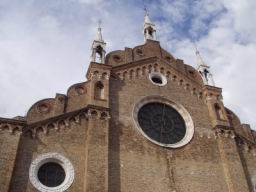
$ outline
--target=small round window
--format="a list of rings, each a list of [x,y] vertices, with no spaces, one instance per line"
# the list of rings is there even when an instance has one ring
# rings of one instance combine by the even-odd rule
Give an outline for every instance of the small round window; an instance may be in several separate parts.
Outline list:
[[[158,72],[153,72],[149,74],[149,78],[150,80],[154,85],[163,86],[167,84],[167,78],[162,74]]]
[[[40,182],[44,185],[48,187],[55,187],[60,185],[64,182],[65,178],[65,172],[62,166],[57,163],[51,162],[47,163],[46,163],[41,166],[38,171],[38,178]]]
[[[68,188],[72,185],[74,178],[74,168],[70,161],[66,158],[60,154],[56,153],[48,153],[41,155],[34,160],[33,161],[30,166],[29,175],[30,180],[33,185],[38,191],[45,192],[57,192],[55,191],[62,192],[67,191]]]

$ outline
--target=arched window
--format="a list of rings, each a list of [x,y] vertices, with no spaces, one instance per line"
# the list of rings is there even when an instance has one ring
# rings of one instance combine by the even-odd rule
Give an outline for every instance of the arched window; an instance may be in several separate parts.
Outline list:
[[[103,57],[103,49],[100,45],[96,47],[96,55],[95,62],[102,63]]]
[[[215,110],[217,117],[217,119],[221,120],[225,120],[224,114],[220,106],[218,105],[220,104],[215,104]]]
[[[98,81],[95,85],[94,93],[95,97],[95,99],[104,99],[104,84],[103,86],[102,82]]]
[[[153,39],[154,39],[154,29],[151,27],[146,28],[144,31],[144,35],[145,33],[146,38]]]

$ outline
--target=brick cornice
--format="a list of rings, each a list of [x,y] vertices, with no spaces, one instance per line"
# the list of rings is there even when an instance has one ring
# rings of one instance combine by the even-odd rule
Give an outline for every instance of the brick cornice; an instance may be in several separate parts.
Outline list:
[[[26,121],[22,120],[11,119],[7,118],[1,118],[0,116],[0,123],[5,123],[17,125],[25,125],[26,123]]]
[[[23,134],[28,135],[27,133],[29,133],[32,138],[35,138],[38,131],[43,131],[45,135],[49,133],[49,129],[53,128],[56,132],[66,127],[70,127],[70,122],[80,123],[83,118],[87,119],[91,118],[93,119],[97,119],[106,120],[110,118],[109,111],[109,109],[104,107],[91,105],[88,105],[87,107],[74,111],[66,113],[40,121],[33,123],[29,124],[25,121],[16,120],[12,119],[0,118],[0,130],[7,130],[12,134],[17,131]]]
[[[186,75],[174,67],[168,62],[163,59],[156,56],[152,57],[150,57],[135,61],[130,62],[125,64],[113,67],[112,70],[115,73],[126,70],[135,69],[139,66],[148,65],[156,63],[160,64],[162,63],[168,66],[172,72],[173,72],[178,76],[186,81],[190,82],[197,86],[199,88],[203,88],[203,86],[199,83],[193,79],[190,78]],[[173,61],[171,62],[175,62],[177,61]]]
[[[88,68],[86,75],[86,76],[89,80],[89,75],[92,68],[97,68],[102,69],[109,70],[113,67],[111,65],[98,63],[94,62],[91,62]]]
[[[152,64],[152,62],[156,62],[158,61],[158,57],[154,56],[155,57],[150,57],[135,61],[130,62],[125,64],[116,66],[111,69],[115,72],[120,70],[124,70],[130,68],[142,65],[147,64],[151,62]]]

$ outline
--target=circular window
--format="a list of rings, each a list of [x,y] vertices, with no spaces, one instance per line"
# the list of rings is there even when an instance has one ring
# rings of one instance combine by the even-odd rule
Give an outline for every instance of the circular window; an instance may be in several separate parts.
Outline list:
[[[165,144],[172,144],[176,143],[180,141],[184,138],[186,132],[186,128],[185,123],[183,119],[179,113],[176,110],[169,106],[165,104],[161,103],[149,103],[143,106],[142,106],[138,113],[138,121],[140,126],[145,134],[152,139],[158,142]]]
[[[65,172],[61,165],[57,164],[59,163],[50,162],[48,163],[46,163],[41,166],[38,171],[38,178],[40,182],[44,185],[48,187],[55,187],[61,185],[65,179]]]
[[[192,139],[194,131],[194,127],[192,119],[188,113],[185,108],[180,105],[174,103],[163,98],[156,97],[155,95],[151,97],[146,97],[135,106],[133,114],[134,115],[134,119],[139,130],[145,137],[154,143],[166,147],[177,148],[185,145]]]
[[[86,93],[86,89],[81,85],[79,85],[75,87],[75,89],[78,95],[82,95],[82,94]]]
[[[150,80],[154,85],[163,86],[167,84],[167,78],[162,74],[158,72],[153,72],[149,74],[149,78]]]
[[[37,158],[31,163],[29,175],[31,183],[32,183],[35,188],[42,192],[61,192],[65,191],[70,187],[73,182],[74,178],[74,169],[70,161],[63,156],[57,153],[48,153],[42,155]]]
[[[121,62],[122,61],[120,56],[118,55],[114,55],[113,57],[114,61],[119,62]]]
[[[170,56],[166,56],[165,58],[168,62],[169,60],[170,62],[171,58]]]
[[[38,105],[37,108],[40,113],[44,113],[45,114],[49,112],[50,110],[50,105],[47,103],[42,103]]]
[[[140,56],[143,56],[143,51],[140,49],[136,49],[136,53]]]

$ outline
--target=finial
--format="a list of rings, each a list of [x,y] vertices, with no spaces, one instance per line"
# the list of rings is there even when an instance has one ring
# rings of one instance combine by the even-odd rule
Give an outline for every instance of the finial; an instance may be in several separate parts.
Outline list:
[[[144,23],[147,24],[153,24],[150,19],[149,16],[149,12],[145,4],[144,8],[145,14]]]
[[[148,15],[148,11],[146,5],[144,5],[145,16],[146,15]]]
[[[94,41],[93,42],[92,47],[92,51],[91,60],[92,62],[103,63],[105,62],[106,44],[103,39],[101,29],[102,29],[101,26],[102,23],[100,19],[98,22],[98,29],[96,37]]]
[[[101,26],[102,22],[99,18],[98,23],[98,29],[101,29]]]
[[[215,86],[215,83],[214,82],[212,73],[210,71],[210,67],[204,63],[203,59],[202,58],[195,42],[193,42],[194,48],[195,46],[197,61],[197,66],[198,64],[197,69],[198,71],[201,75],[203,79],[204,83],[204,84],[208,85]]]
[[[198,54],[200,55],[198,48],[195,42],[193,42],[194,48],[195,46],[196,54]]]
[[[101,26],[102,22],[100,19],[98,22],[98,31],[96,39],[98,41],[104,42],[103,41],[101,30]]]
[[[194,48],[195,46],[195,51],[197,58],[198,69],[200,66],[204,66],[208,67],[204,62],[202,57],[201,56],[197,46],[195,42],[193,42]]]

